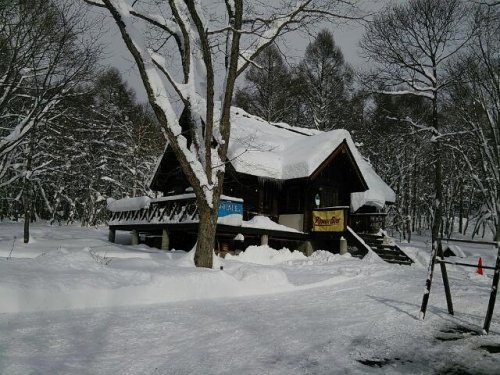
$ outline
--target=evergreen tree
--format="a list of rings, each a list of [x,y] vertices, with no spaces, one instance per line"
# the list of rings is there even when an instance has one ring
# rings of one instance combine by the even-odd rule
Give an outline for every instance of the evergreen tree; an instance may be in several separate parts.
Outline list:
[[[289,70],[285,64],[278,48],[274,45],[270,45],[256,58],[255,62],[249,69],[245,76],[248,85],[236,92],[234,101],[235,105],[270,122],[286,121],[290,110],[291,102],[289,92],[291,77]]]
[[[330,130],[336,128],[348,128],[352,117],[350,102],[353,79],[353,71],[345,61],[340,49],[335,43],[332,33],[327,30],[322,30],[315,39],[306,49],[304,58],[297,68],[297,77],[301,88],[299,96],[304,112],[300,125],[306,127],[311,127],[321,130]]]

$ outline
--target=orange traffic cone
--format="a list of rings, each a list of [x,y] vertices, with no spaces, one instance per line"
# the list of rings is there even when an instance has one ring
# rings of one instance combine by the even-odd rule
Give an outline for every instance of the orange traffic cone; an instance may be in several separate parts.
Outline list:
[[[484,275],[483,270],[482,263],[482,259],[480,256],[478,262],[477,270],[476,272],[481,275]]]

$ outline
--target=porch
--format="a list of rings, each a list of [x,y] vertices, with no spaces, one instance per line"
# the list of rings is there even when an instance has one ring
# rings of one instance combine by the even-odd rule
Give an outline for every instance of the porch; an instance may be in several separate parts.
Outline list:
[[[351,215],[348,206],[338,206],[318,208],[298,215],[279,215],[273,222],[270,218],[246,211],[242,199],[226,196],[221,196],[216,237],[216,251],[224,253],[242,250],[251,245],[268,244],[275,248],[297,248],[309,254],[316,249],[325,249],[338,253],[341,237],[346,238],[350,246],[350,250],[353,255],[363,257],[369,249],[350,232],[356,232],[357,228],[348,229],[355,215]],[[109,224],[109,239],[114,243],[116,231],[131,231],[133,244],[145,243],[165,250],[176,249],[191,249],[195,244],[199,218],[199,213],[194,193],[157,198],[149,198],[145,197],[124,199],[112,202],[107,206],[111,212]]]
[[[135,245],[141,242],[166,250],[174,248],[189,249],[193,247],[195,243],[199,220],[199,212],[194,193],[185,194],[151,199],[145,197],[124,199],[108,204],[108,209],[111,213],[109,224],[109,241],[115,242],[116,231],[130,231],[132,236],[131,243]],[[244,222],[243,199],[226,196],[221,196],[218,213],[218,222],[216,234],[216,250],[222,253],[237,250],[242,250],[248,246],[253,245],[269,244],[274,247],[294,247],[310,239],[309,234],[278,224],[263,216],[251,215],[252,219]],[[245,211],[245,217],[250,215]]]

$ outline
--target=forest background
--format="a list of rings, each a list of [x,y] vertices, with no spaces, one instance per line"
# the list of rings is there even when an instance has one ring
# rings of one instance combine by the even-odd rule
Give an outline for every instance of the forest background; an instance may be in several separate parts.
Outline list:
[[[410,30],[397,30],[399,17],[404,20],[404,12],[426,1],[410,1],[407,5],[391,6],[368,23],[361,45],[370,67],[356,70],[346,61],[331,32],[325,29],[313,35],[300,61],[292,63],[283,45],[273,44],[264,50],[247,71],[234,97],[234,105],[269,121],[324,130],[343,128],[350,131],[362,153],[397,194],[396,203],[391,207],[388,227],[405,238],[416,232],[431,229],[436,202],[436,163],[441,163],[441,233],[449,236],[452,232],[497,233],[499,204],[500,91],[499,84],[499,6],[485,2],[444,1],[455,6],[446,42],[438,47],[445,51],[433,66],[423,62],[429,55],[424,45],[401,51],[399,63],[397,51],[384,50],[384,41],[390,40],[392,45],[419,40]],[[141,103],[116,69],[103,66],[103,50],[96,37],[101,23],[85,16],[87,8],[70,2],[51,2],[31,0],[28,6],[3,3],[0,9],[0,211],[1,220],[46,220],[60,224],[80,222],[84,225],[98,225],[107,221],[106,199],[155,194],[148,187],[149,178],[165,146],[165,139],[148,104]]]

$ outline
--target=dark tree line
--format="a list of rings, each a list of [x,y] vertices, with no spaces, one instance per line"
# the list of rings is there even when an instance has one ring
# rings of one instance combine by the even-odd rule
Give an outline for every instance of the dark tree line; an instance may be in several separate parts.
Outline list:
[[[389,6],[370,22],[361,44],[372,69],[358,74],[349,66],[330,32],[322,30],[306,49],[303,59],[295,65],[288,65],[280,49],[270,41],[245,61],[245,86],[235,92],[234,104],[270,121],[323,130],[342,128],[350,130],[364,155],[397,193],[397,201],[390,209],[392,227],[406,237],[415,231],[432,230],[433,237],[467,231],[482,235],[487,229],[499,234],[500,169],[499,6],[456,0],[410,0],[404,3]],[[147,182],[157,157],[162,151],[164,138],[156,125],[158,114],[138,102],[117,71],[98,69],[99,47],[87,32],[93,27],[83,16],[84,12],[72,0],[0,2],[0,218],[31,220],[41,218],[56,222],[80,221],[87,226],[106,220],[106,199],[148,194]],[[185,70],[187,83],[190,70]]]

